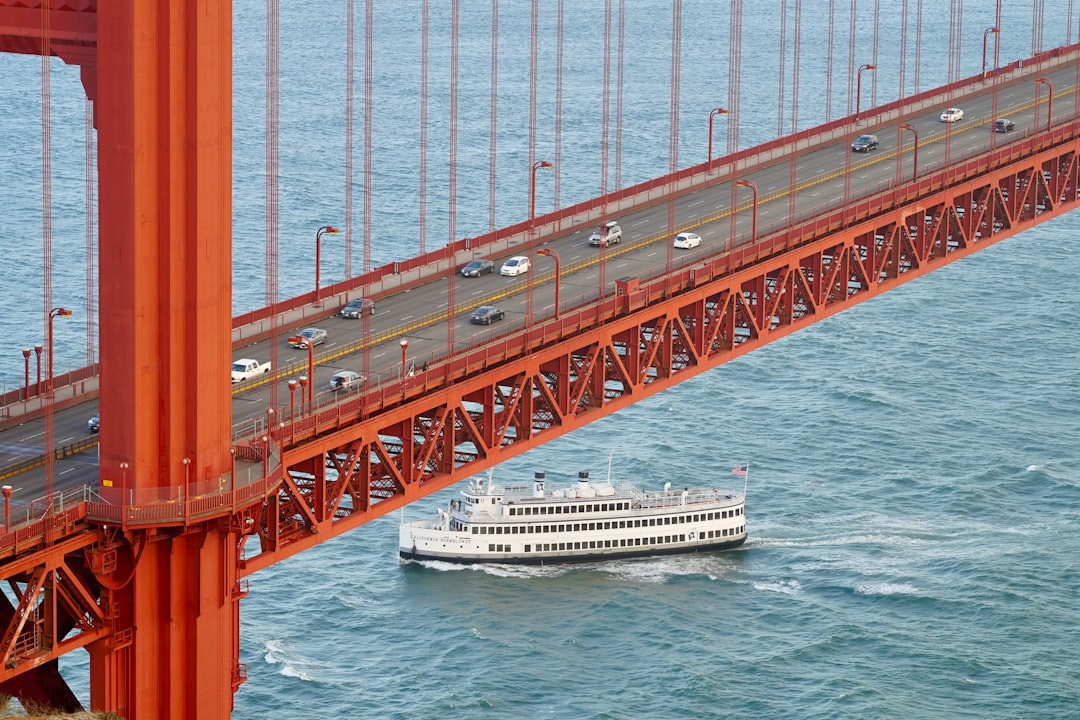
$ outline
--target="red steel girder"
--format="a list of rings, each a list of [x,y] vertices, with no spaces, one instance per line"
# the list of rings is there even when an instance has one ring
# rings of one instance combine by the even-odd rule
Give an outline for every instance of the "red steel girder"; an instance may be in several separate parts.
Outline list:
[[[399,400],[373,408],[346,404],[312,424],[285,428],[283,463],[288,479],[263,507],[258,529],[261,553],[242,561],[241,574],[249,573],[368,521],[747,352],[1075,207],[1079,194],[1076,125],[1009,146],[859,203],[832,216],[814,219],[712,263],[626,286],[617,296],[529,332],[499,339],[480,356],[473,354],[452,366],[446,380],[403,390]],[[336,479],[327,479],[326,468],[335,470]]]

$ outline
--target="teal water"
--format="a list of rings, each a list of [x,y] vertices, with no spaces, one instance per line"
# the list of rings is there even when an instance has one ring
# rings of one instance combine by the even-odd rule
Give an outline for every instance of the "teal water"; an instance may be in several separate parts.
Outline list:
[[[1080,715],[1080,632],[1077,621],[1080,494],[1080,358],[1077,316],[1080,220],[1074,214],[1044,225],[785,339],[499,467],[496,476],[507,481],[544,469],[550,478],[604,472],[611,452],[615,477],[659,487],[663,482],[738,485],[729,468],[749,461],[748,545],[728,553],[559,568],[400,566],[396,559],[396,517],[382,519],[255,575],[242,606],[241,655],[250,677],[237,694],[234,718],[812,718],[1068,718]],[[313,228],[343,218],[341,3],[321,2],[283,9],[282,231],[283,296],[309,288]],[[416,253],[415,148],[416,2],[393,14],[378,2],[373,220],[376,263]],[[0,199],[0,282],[7,296],[0,333],[17,345],[40,334],[39,289],[25,239],[40,237],[40,160],[33,153],[39,59],[1,57],[0,170],[10,181]],[[252,0],[236,0],[235,308],[263,305],[263,168],[261,10]],[[669,4],[629,2],[623,184],[667,170]],[[597,34],[602,8],[569,3],[562,205],[598,192]],[[518,220],[527,212],[527,5],[501,3],[499,225]],[[77,298],[84,287],[81,220],[83,104],[72,69],[57,65],[54,84],[58,289]],[[487,9],[463,8],[462,130],[458,237],[487,229]],[[708,109],[726,103],[726,4],[686,2],[683,52],[701,58],[683,67],[680,165],[704,158]],[[776,133],[776,2],[745,3],[741,146],[766,141]],[[434,8],[429,247],[447,239],[445,113],[445,8]],[[801,127],[820,122],[824,36],[822,10],[804,3]],[[944,83],[947,11],[926,5],[921,87]],[[1003,24],[1002,61],[1031,54],[1031,5],[1017,3]],[[968,6],[964,21],[963,75],[979,71],[982,31],[993,24],[992,9]],[[545,45],[538,158],[552,152],[551,45]],[[845,111],[846,15],[838,19],[833,116]],[[73,322],[58,339],[58,366],[82,364],[86,334]],[[897,70],[882,47],[876,98],[883,103],[895,96]],[[64,671],[81,697],[86,695],[86,656],[65,657]],[[21,381],[22,360],[17,351],[0,355],[0,371],[8,388]],[[452,489],[408,507],[408,518],[431,512],[455,494]],[[860,52],[871,47],[869,3],[857,22]],[[896,38],[896,8],[882,8],[882,38]],[[324,247],[323,281],[340,279],[333,252]],[[1046,47],[1066,42],[1060,21],[1046,26]],[[1046,2],[1046,18],[1061,18],[1072,2]],[[537,207],[551,206],[550,185],[540,185]]]

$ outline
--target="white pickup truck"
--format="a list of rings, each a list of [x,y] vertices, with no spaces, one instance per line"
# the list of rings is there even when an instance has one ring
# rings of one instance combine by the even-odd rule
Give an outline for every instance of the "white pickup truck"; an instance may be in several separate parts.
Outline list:
[[[271,362],[261,363],[253,359],[239,359],[233,362],[231,369],[231,381],[233,384],[248,380],[258,375],[269,373],[271,369]]]

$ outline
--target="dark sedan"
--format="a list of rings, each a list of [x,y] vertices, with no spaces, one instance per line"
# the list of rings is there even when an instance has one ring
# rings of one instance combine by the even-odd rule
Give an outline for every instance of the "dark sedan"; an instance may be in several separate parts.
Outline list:
[[[470,318],[470,322],[474,324],[481,324],[488,325],[494,322],[504,319],[505,315],[504,311],[494,306],[481,306],[474,311]]]
[[[372,315],[375,315],[375,305],[372,300],[364,298],[360,298],[351,301],[341,310],[340,315],[346,318],[360,318],[366,312]]]
[[[495,266],[493,261],[485,259],[474,259],[461,268],[460,274],[465,277],[478,277],[483,274],[491,274],[495,272]]]

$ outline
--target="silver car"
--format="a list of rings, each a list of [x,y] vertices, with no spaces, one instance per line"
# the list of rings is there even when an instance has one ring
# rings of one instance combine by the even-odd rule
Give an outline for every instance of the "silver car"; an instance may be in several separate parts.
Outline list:
[[[323,344],[327,338],[327,332],[319,328],[306,328],[296,335],[289,338],[288,342],[291,347],[301,349],[306,348],[309,341],[312,346]]]

